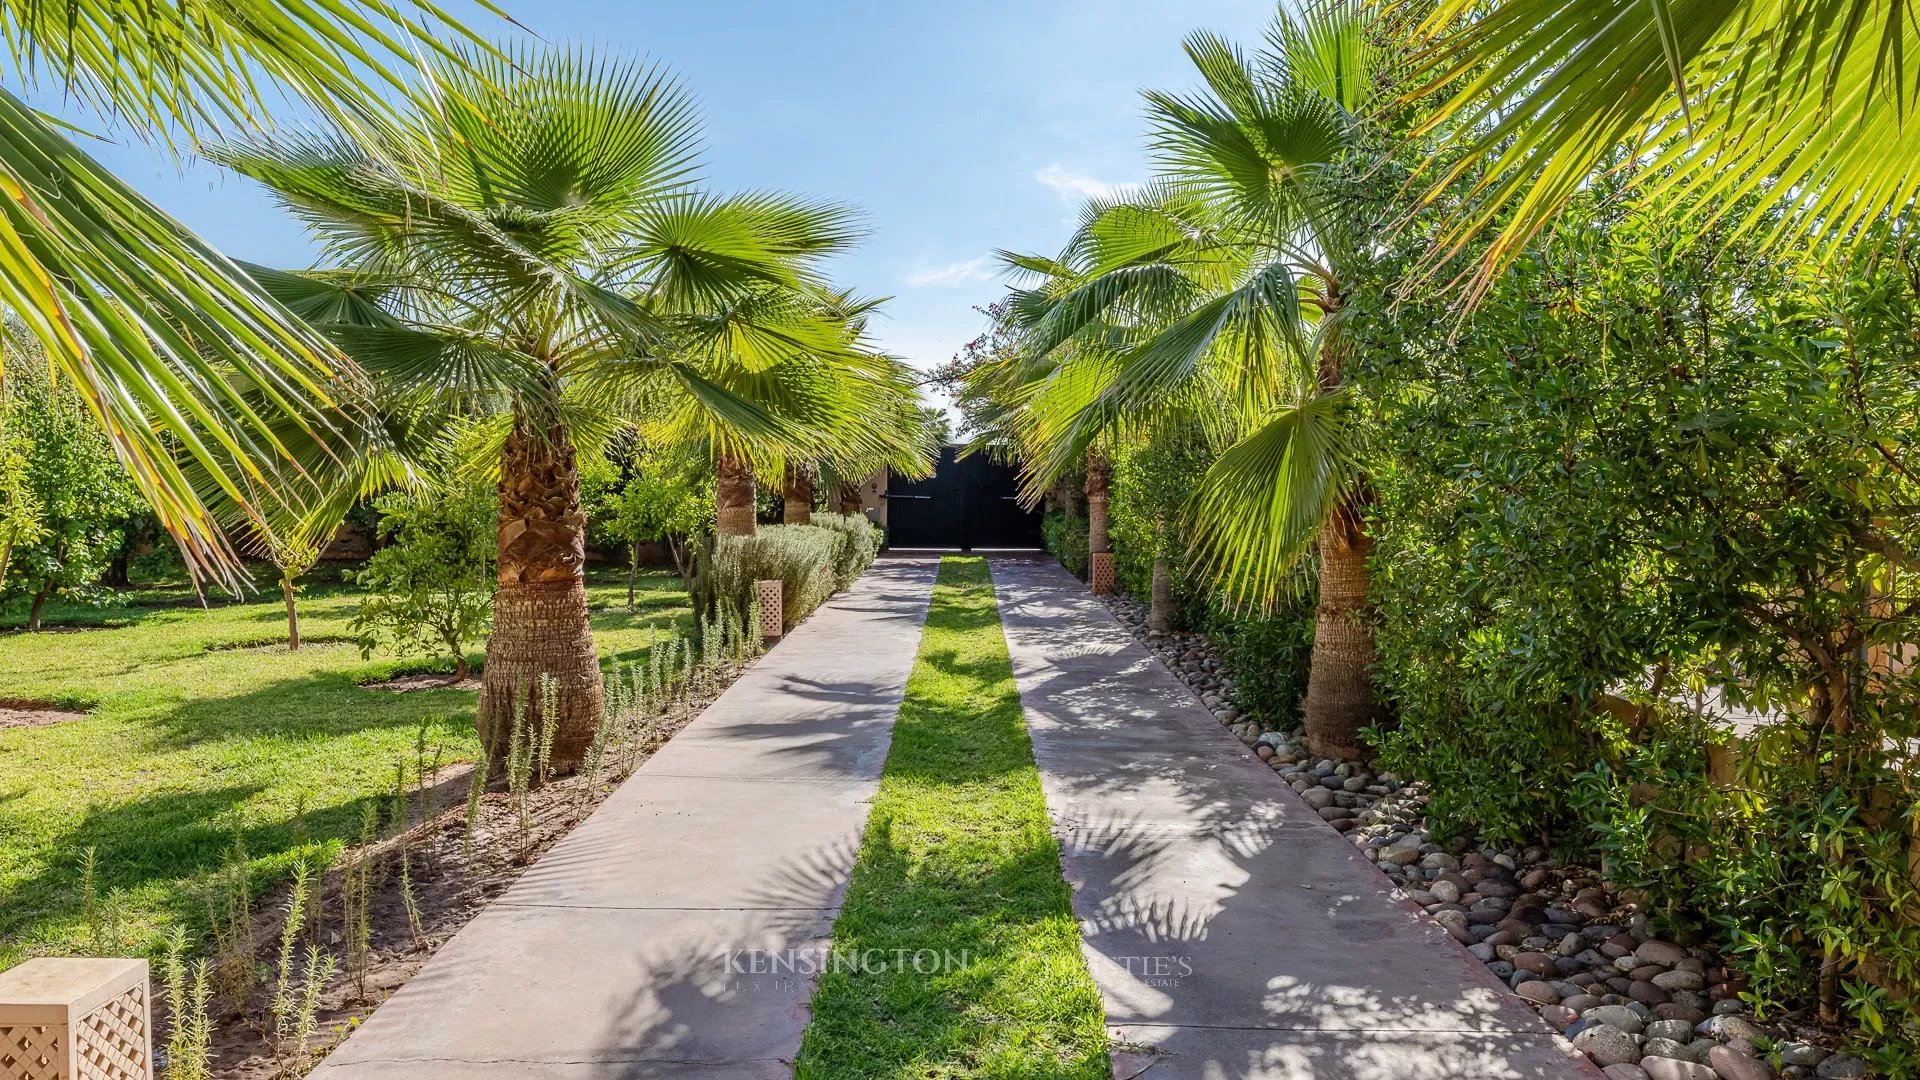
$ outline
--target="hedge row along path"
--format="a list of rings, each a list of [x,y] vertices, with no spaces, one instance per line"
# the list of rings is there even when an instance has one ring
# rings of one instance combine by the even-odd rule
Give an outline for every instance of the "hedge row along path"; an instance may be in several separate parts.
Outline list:
[[[1439,929],[1393,899],[1389,882],[1238,743],[1061,568],[1038,559],[994,557],[989,585],[979,560],[949,560],[931,619],[937,564],[932,558],[891,556],[793,632],[449,944],[321,1066],[323,1080],[601,1080],[754,1080],[803,1074],[804,1080],[1137,1078],[1153,1080],[1597,1080],[1599,1073]],[[1012,676],[1028,741],[1013,718]],[[1098,1044],[1101,1006],[1112,1063]],[[949,952],[972,965],[949,972]]]

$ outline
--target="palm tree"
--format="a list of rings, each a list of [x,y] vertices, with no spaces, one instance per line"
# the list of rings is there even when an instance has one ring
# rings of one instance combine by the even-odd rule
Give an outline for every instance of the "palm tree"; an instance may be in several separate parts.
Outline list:
[[[913,476],[929,475],[937,446],[920,398],[915,372],[902,361],[878,350],[867,338],[868,318],[882,301],[844,293],[815,295],[809,301],[825,332],[838,334],[838,342],[820,354],[822,377],[835,383],[833,392],[846,400],[863,403],[859,409],[837,415],[831,427],[821,430],[809,454],[784,450],[759,461],[731,452],[716,457],[716,530],[722,535],[755,535],[755,476],[758,471],[782,477],[783,524],[810,523],[814,476],[868,475],[885,467]]]
[[[715,455],[716,485],[716,530],[719,535],[752,536],[757,533],[755,476],[751,462],[735,454],[722,452]]]
[[[278,434],[290,425],[340,457],[337,442],[354,424],[359,381],[350,363],[253,284],[246,274],[84,154],[52,120],[0,90],[0,259],[0,302],[38,338],[54,368],[82,395],[162,526],[177,540],[192,571],[238,585],[238,558],[189,475],[196,466],[259,527],[302,512],[315,487]],[[291,94],[341,125],[361,130],[386,122],[377,87],[398,87],[420,54],[448,57],[459,43],[479,44],[433,2],[411,4],[412,18],[384,0],[228,0],[217,5],[164,0],[60,0],[0,6],[0,31],[13,71],[32,85],[52,84],[85,110],[171,145],[269,124],[268,112]]]
[[[782,488],[783,504],[783,523],[805,525],[811,522],[812,504],[814,493],[814,472],[811,463],[800,461],[789,461],[786,466]]]
[[[1144,191],[1090,206],[1068,250],[1059,259],[1007,256],[1012,269],[1040,279],[1013,299],[1026,327],[1029,358],[1016,428],[1034,456],[1029,492],[1036,495],[1104,439],[1143,441],[1160,425],[1191,424],[1225,446],[1191,500],[1195,546],[1204,567],[1241,598],[1268,603],[1297,579],[1295,569],[1310,548],[1318,554],[1319,606],[1305,721],[1314,752],[1343,758],[1360,754],[1359,732],[1378,717],[1369,672],[1376,653],[1363,613],[1368,587],[1367,483],[1354,463],[1345,408],[1349,375],[1344,321],[1351,283],[1370,253],[1366,233],[1340,196],[1361,129],[1359,116],[1385,86],[1391,57],[1376,45],[1376,21],[1365,0],[1328,0],[1295,15],[1282,8],[1268,32],[1268,48],[1252,59],[1216,35],[1196,34],[1185,45],[1208,90],[1192,97],[1156,92],[1146,95],[1163,175]]]
[[[863,412],[854,390],[887,364],[847,348],[848,329],[825,296],[816,263],[855,237],[850,211],[766,193],[719,197],[696,186],[698,123],[689,97],[661,71],[584,51],[544,50],[465,65],[431,64],[429,93],[383,131],[264,140],[218,151],[216,158],[270,187],[320,237],[334,270],[307,278],[316,311],[327,295],[355,317],[320,324],[376,378],[386,413],[429,417],[457,410],[497,412],[499,535],[494,629],[488,644],[478,723],[497,753],[513,707],[550,679],[558,700],[531,703],[558,716],[553,762],[562,771],[582,760],[599,716],[603,691],[584,590],[584,521],[576,453],[633,421],[658,445],[705,445],[716,455],[723,492],[739,479],[737,466],[836,445]]]
[[[1431,37],[1426,57],[1439,71],[1425,92],[1439,105],[1430,127],[1445,129],[1461,160],[1434,181],[1436,195],[1471,169],[1478,203],[1456,223],[1436,262],[1458,251],[1490,223],[1501,231],[1472,281],[1476,295],[1607,161],[1632,162],[1631,174],[1645,196],[1692,209],[1703,226],[1729,219],[1735,235],[1766,229],[1772,241],[1812,235],[1829,244],[1852,245],[1867,235],[1861,225],[1908,208],[1920,194],[1920,125],[1911,122],[1920,94],[1920,19],[1906,0],[1826,0],[1798,3],[1739,0],[1438,0],[1421,29]]]

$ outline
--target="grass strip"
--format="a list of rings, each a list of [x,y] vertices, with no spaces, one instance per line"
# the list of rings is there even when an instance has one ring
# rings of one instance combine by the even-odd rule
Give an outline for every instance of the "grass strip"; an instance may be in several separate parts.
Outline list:
[[[89,712],[86,717],[43,727],[0,729],[0,971],[32,955],[157,955],[175,925],[197,937],[207,930],[205,891],[240,835],[249,855],[249,876],[258,890],[283,877],[312,844],[335,847],[360,835],[363,805],[386,799],[399,762],[414,763],[421,732],[447,767],[474,757],[474,691],[446,688],[399,694],[358,684],[431,666],[422,658],[362,658],[349,627],[362,593],[322,566],[299,601],[305,644],[298,653],[287,652],[284,609],[277,589],[254,602],[180,605],[191,590],[150,590],[134,595],[161,602],[91,609],[49,604],[48,622],[99,628],[68,632],[0,633],[0,699],[38,699]],[[588,581],[594,639],[604,661],[639,662],[655,642],[687,630],[692,616],[679,577],[669,570],[642,576],[639,609],[627,612],[625,571],[595,570]],[[100,921],[113,924],[105,938],[88,921],[81,858],[93,849]]]
[[[1003,1078],[1010,1080],[1106,1080],[1110,1075],[1101,998],[1088,973],[1017,692],[987,564],[978,557],[943,558],[930,611],[847,894],[834,928],[835,963],[820,978],[796,1072],[799,1080]],[[917,969],[910,958],[930,951],[943,959]]]

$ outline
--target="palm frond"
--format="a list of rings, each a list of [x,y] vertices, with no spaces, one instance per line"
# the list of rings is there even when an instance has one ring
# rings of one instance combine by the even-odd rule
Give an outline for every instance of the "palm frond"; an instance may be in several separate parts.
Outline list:
[[[1485,228],[1497,232],[1469,286],[1476,296],[1610,156],[1622,150],[1638,165],[1630,177],[1647,194],[1714,219],[1746,200],[1759,203],[1739,225],[1777,240],[1813,236],[1845,246],[1863,239],[1862,222],[1909,206],[1920,192],[1912,111],[1920,97],[1920,72],[1905,59],[1920,48],[1920,7],[1911,0],[1818,0],[1790,5],[1748,0],[1505,0],[1491,4],[1442,0],[1423,24],[1433,41],[1424,59],[1438,74],[1418,92],[1437,103],[1430,127],[1462,154],[1460,164],[1432,178],[1434,194],[1473,172],[1471,206],[1451,228],[1434,262],[1453,256]]]
[[[236,585],[234,554],[176,460],[176,451],[221,476],[226,495],[240,497],[244,485],[296,504],[314,492],[311,477],[290,457],[269,415],[288,417],[310,436],[325,442],[331,425],[355,422],[347,415],[359,393],[349,364],[234,265],[123,184],[12,96],[0,91],[0,303],[19,316],[100,420],[124,465],[166,529],[180,542],[194,571]]]
[[[1346,394],[1334,393],[1314,396],[1294,406],[1275,411],[1259,427],[1226,450],[1206,473],[1187,510],[1197,564],[1231,595],[1255,604],[1268,604],[1283,594],[1293,572],[1354,475],[1352,433],[1346,419]]]

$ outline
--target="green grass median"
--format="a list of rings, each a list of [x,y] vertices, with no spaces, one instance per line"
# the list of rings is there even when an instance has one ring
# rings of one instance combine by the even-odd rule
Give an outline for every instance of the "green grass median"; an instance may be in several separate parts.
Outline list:
[[[843,959],[821,975],[797,1069],[799,1080],[994,1078],[1013,1080],[1103,1080],[1110,1076],[1102,1002],[1081,958],[1080,940],[1019,702],[987,564],[978,557],[947,557],[942,562],[923,636],[846,898],[834,928],[834,953]]]

